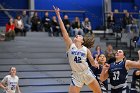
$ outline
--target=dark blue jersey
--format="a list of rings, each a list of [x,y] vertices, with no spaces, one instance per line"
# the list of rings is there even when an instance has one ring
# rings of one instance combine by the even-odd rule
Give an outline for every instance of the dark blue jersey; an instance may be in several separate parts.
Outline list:
[[[99,68],[96,68],[92,66],[91,68],[90,66],[90,68],[96,77],[96,78],[100,85],[104,86],[106,89],[107,91],[108,89],[108,81],[106,80],[103,82],[100,81],[100,75],[102,71],[103,66],[101,65],[99,65]]]
[[[140,75],[136,75],[136,72],[139,70],[135,70],[133,73],[131,87],[131,93],[140,93],[138,92],[136,91],[139,90],[140,90]]]
[[[103,85],[103,87],[107,88],[104,90],[108,90],[108,81],[106,79],[102,84],[101,86],[101,83],[99,78],[102,71],[103,66],[101,65],[99,65],[99,69],[92,66],[88,59],[87,58],[87,62],[90,68],[96,77],[96,78],[102,88]],[[102,91],[104,91],[103,89]]]
[[[117,63],[115,62],[111,63],[110,66],[108,73],[109,73],[110,83],[112,86],[117,86],[121,84],[125,84],[127,80],[128,71],[126,70],[125,66],[125,62],[123,61],[121,61]]]

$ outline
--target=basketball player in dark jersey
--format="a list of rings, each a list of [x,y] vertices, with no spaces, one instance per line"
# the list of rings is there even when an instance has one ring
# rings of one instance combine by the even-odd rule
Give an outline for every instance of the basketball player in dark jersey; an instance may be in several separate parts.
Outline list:
[[[92,71],[96,77],[97,81],[99,82],[102,92],[103,93],[107,93],[108,89],[108,81],[106,80],[103,82],[100,81],[100,75],[102,71],[102,69],[104,65],[106,62],[106,56],[104,54],[100,54],[97,58],[98,59],[96,59],[99,65],[99,67],[98,68],[92,67],[94,66],[90,67]]]
[[[135,70],[133,73],[131,86],[131,90],[130,93],[140,93],[140,70]]]
[[[109,64],[105,64],[103,67],[103,69],[100,76],[100,80],[103,82],[104,81],[109,77],[110,79],[111,89],[111,93],[129,93],[127,84],[127,80],[128,70],[132,68],[140,68],[140,49],[138,52],[139,56],[139,60],[137,61],[126,60],[125,57],[125,52],[124,54],[123,50],[118,50],[115,55],[116,61],[111,63],[109,66]]]

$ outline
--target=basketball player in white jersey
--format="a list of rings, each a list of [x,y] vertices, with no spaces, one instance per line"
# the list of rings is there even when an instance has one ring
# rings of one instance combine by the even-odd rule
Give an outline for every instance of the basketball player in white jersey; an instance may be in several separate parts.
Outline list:
[[[0,86],[0,87],[4,89],[5,93],[20,93],[22,92],[20,91],[18,83],[19,79],[17,75],[16,74],[16,68],[15,67],[11,67],[10,70],[10,74],[4,77],[5,78],[1,81]],[[18,92],[16,92],[16,91],[17,91]]]
[[[95,66],[97,65],[95,64],[92,56],[90,50],[86,47],[83,45],[91,45],[87,47],[93,46],[94,41],[93,39],[95,38],[87,39],[85,42],[85,38],[84,40],[83,36],[79,35],[76,36],[73,41],[72,41],[67,32],[60,16],[60,9],[55,7],[54,8],[54,9],[58,18],[58,19],[62,33],[64,41],[66,44],[66,48],[68,55],[70,65],[72,69],[72,77],[71,84],[69,88],[69,93],[79,93],[81,88],[85,84],[95,93],[101,93],[101,90],[99,85],[93,74],[91,72],[91,70],[90,70],[86,61],[87,59],[88,58],[92,65]],[[91,43],[88,43],[89,42]]]

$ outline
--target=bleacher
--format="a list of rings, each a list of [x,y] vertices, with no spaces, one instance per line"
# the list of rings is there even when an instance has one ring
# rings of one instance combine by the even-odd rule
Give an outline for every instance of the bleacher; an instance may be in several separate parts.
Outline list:
[[[43,32],[28,32],[26,37],[16,37],[14,41],[6,42],[0,42],[0,80],[6,75],[8,74],[8,71],[11,66],[15,66],[16,67],[18,72],[17,73],[20,78],[19,84],[22,91],[22,93],[66,93],[68,92],[68,88],[71,81],[71,69],[68,62],[65,50],[65,45],[63,40],[62,37],[48,37],[47,33]],[[95,45],[99,44],[99,42],[102,46],[106,46],[106,44],[102,41],[98,35],[95,35]],[[88,86],[84,86],[81,91],[81,93],[91,93],[91,91],[86,87]],[[132,72],[133,74],[133,69],[129,73],[128,82],[130,87]],[[109,88],[110,90],[110,86],[109,84]]]

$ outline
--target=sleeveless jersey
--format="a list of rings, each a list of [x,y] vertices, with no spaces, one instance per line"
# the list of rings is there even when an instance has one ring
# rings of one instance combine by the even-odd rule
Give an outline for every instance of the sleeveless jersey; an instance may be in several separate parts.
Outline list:
[[[17,77],[19,76],[11,77],[11,75],[7,75],[7,77],[6,75],[2,81],[2,83],[4,83],[8,89],[9,90],[13,91],[11,92],[14,93],[16,92],[16,87],[18,83],[19,78]]]
[[[121,61],[117,63],[115,62],[111,63],[110,66],[109,70],[108,74],[109,72],[110,83],[112,86],[116,86],[121,87],[120,85],[127,83],[127,78],[128,72],[125,67],[125,62],[123,61]]]
[[[70,47],[67,53],[68,53],[69,62],[72,69],[72,71],[78,72],[82,72],[88,69],[88,63],[86,62],[87,58],[87,49],[84,45],[82,48],[78,49],[74,43],[70,46]]]

